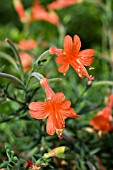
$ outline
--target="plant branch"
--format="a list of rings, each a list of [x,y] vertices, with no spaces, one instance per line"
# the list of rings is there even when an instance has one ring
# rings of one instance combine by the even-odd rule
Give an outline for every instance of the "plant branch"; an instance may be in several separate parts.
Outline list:
[[[92,83],[92,85],[90,86],[94,87],[104,85],[108,86],[106,85],[113,86],[113,81],[105,80],[106,81],[102,80],[104,81],[100,81]]]

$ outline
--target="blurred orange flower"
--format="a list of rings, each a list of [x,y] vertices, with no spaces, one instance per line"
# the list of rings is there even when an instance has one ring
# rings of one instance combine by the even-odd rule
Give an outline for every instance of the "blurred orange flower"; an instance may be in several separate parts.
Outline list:
[[[88,49],[80,51],[81,43],[80,38],[76,35],[74,35],[74,42],[73,42],[71,37],[68,34],[64,39],[64,49],[62,50],[55,47],[51,47],[50,50],[50,54],[55,54],[57,55],[56,62],[57,63],[61,65],[58,67],[58,71],[62,73],[66,74],[67,70],[69,69],[69,65],[71,65],[77,73],[81,79],[82,78],[85,76],[87,77],[89,81],[93,80],[95,78],[91,75],[89,75],[85,67],[86,66],[90,66],[94,60],[94,58],[92,57],[94,54],[94,50],[92,49]]]
[[[46,130],[49,135],[54,135],[55,131],[56,132],[59,138],[60,138],[65,127],[65,118],[77,118],[79,117],[74,110],[70,107],[71,103],[69,100],[65,100],[65,97],[63,93],[59,92],[55,94],[50,87],[48,83],[48,79],[44,78],[40,80],[41,85],[45,88],[46,94],[47,97],[45,102],[34,102],[30,103],[29,107],[30,111],[29,109],[30,116],[36,119],[46,119],[44,118],[48,117],[47,122]]]
[[[23,68],[24,71],[28,71],[31,67],[33,59],[31,55],[25,52],[19,52],[19,54]],[[18,45],[20,49],[21,48],[23,50],[31,50],[37,47],[37,42],[36,41],[31,39],[27,40],[24,39],[20,41]]]
[[[21,2],[21,0],[13,0],[13,2],[15,9],[18,14],[19,18],[21,22],[25,22],[26,20],[26,14],[23,6]]]
[[[41,6],[39,2],[35,0],[32,7],[31,19],[31,23],[32,22],[36,20],[41,20],[49,22],[55,25],[58,25],[59,23],[59,19],[58,15],[54,12],[53,11],[51,12],[46,11],[46,9],[42,6]]]
[[[20,41],[19,44],[19,48],[23,49],[24,50],[31,50],[37,47],[37,42],[36,41],[31,39],[27,40],[24,39]]]
[[[95,115],[91,121],[90,119],[90,125],[93,126],[94,129],[96,130],[100,130],[104,133],[108,133],[109,131],[113,130],[113,124],[110,122],[113,121],[113,119],[111,113],[111,108],[109,107],[105,107],[103,110],[98,112],[96,116]]]
[[[66,7],[77,3],[82,2],[82,0],[57,0],[48,5],[48,8],[51,10],[56,10],[61,9]]]
[[[33,59],[31,58],[33,57],[28,54],[24,52],[19,52],[20,59],[23,67],[24,72],[25,71],[27,71],[31,68],[32,62]]]

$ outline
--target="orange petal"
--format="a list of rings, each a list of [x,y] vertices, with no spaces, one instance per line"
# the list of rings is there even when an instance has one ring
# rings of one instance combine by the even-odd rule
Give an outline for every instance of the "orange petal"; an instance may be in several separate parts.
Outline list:
[[[102,111],[102,116],[103,116],[108,120],[110,120],[108,121],[112,120],[112,116],[111,111],[113,110],[109,107],[105,107]]]
[[[75,50],[76,52],[80,52],[79,51],[81,47],[81,43],[80,38],[76,35],[74,35],[74,49],[72,50]]]
[[[78,55],[79,59],[84,66],[90,66],[94,60],[94,58],[92,57],[94,54],[94,50],[92,49],[88,49],[80,51]]]
[[[97,115],[90,121],[90,125],[95,126],[93,127],[97,130],[101,130],[105,125],[106,127],[106,125],[108,121],[103,115]]]
[[[56,129],[63,129],[65,126],[64,116],[63,118],[61,111],[60,113],[59,105],[55,103],[54,102],[51,108],[51,114],[50,112],[52,119],[52,120],[54,124]]]
[[[73,110],[75,109],[70,108],[65,110],[63,110],[65,109],[61,110],[62,115],[63,115],[67,118],[79,118],[80,116],[76,114],[77,113]]]
[[[86,69],[79,59],[76,59],[75,63],[73,62],[70,64],[74,69],[76,71],[80,78],[83,78],[85,76],[90,80],[92,77],[91,78]]]
[[[46,103],[44,102],[33,102],[29,104],[29,109],[35,111],[45,111],[45,109]]]
[[[63,93],[59,92],[58,92],[53,96],[51,101],[55,102],[56,103],[62,103],[60,102],[64,101],[65,97]]]
[[[71,102],[68,100],[66,100],[62,102],[61,109],[66,109],[70,108]]]
[[[64,42],[64,51],[71,51],[72,49],[73,44],[71,36],[67,35],[66,37],[65,35]]]
[[[58,67],[58,71],[62,73],[66,74],[66,73],[69,68],[69,64],[65,63],[63,64]]]
[[[47,117],[48,115],[46,108],[46,103],[44,102],[32,102],[31,104],[30,102],[29,109],[30,109],[29,112],[30,116],[37,119],[43,119]]]
[[[35,111],[29,110],[29,112],[30,116],[36,119],[45,119],[48,115],[48,113],[46,112],[39,111]]]
[[[23,4],[22,4],[20,0],[13,0],[14,5],[15,9],[16,10],[21,21],[24,22],[26,19],[26,15]]]
[[[51,116],[49,116],[47,120],[46,131],[49,135],[54,135],[55,131],[55,127],[51,118]]]
[[[65,55],[58,55],[60,56],[56,57],[56,63],[60,64],[64,64],[64,63],[68,64],[67,60],[66,59]]]

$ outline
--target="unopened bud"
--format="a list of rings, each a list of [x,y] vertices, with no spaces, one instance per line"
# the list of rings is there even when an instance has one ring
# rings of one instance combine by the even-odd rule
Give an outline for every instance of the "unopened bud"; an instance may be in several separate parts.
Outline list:
[[[44,154],[44,158],[47,158],[60,155],[61,154],[62,154],[68,150],[69,150],[69,148],[65,146],[63,146],[55,148],[49,152]]]

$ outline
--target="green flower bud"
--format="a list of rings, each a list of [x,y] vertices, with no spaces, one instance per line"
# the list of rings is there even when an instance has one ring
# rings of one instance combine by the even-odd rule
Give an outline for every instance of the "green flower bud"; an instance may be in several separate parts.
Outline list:
[[[61,154],[62,154],[68,150],[69,150],[69,148],[65,146],[63,146],[55,148],[49,152],[44,154],[44,158],[47,158],[60,155]]]

